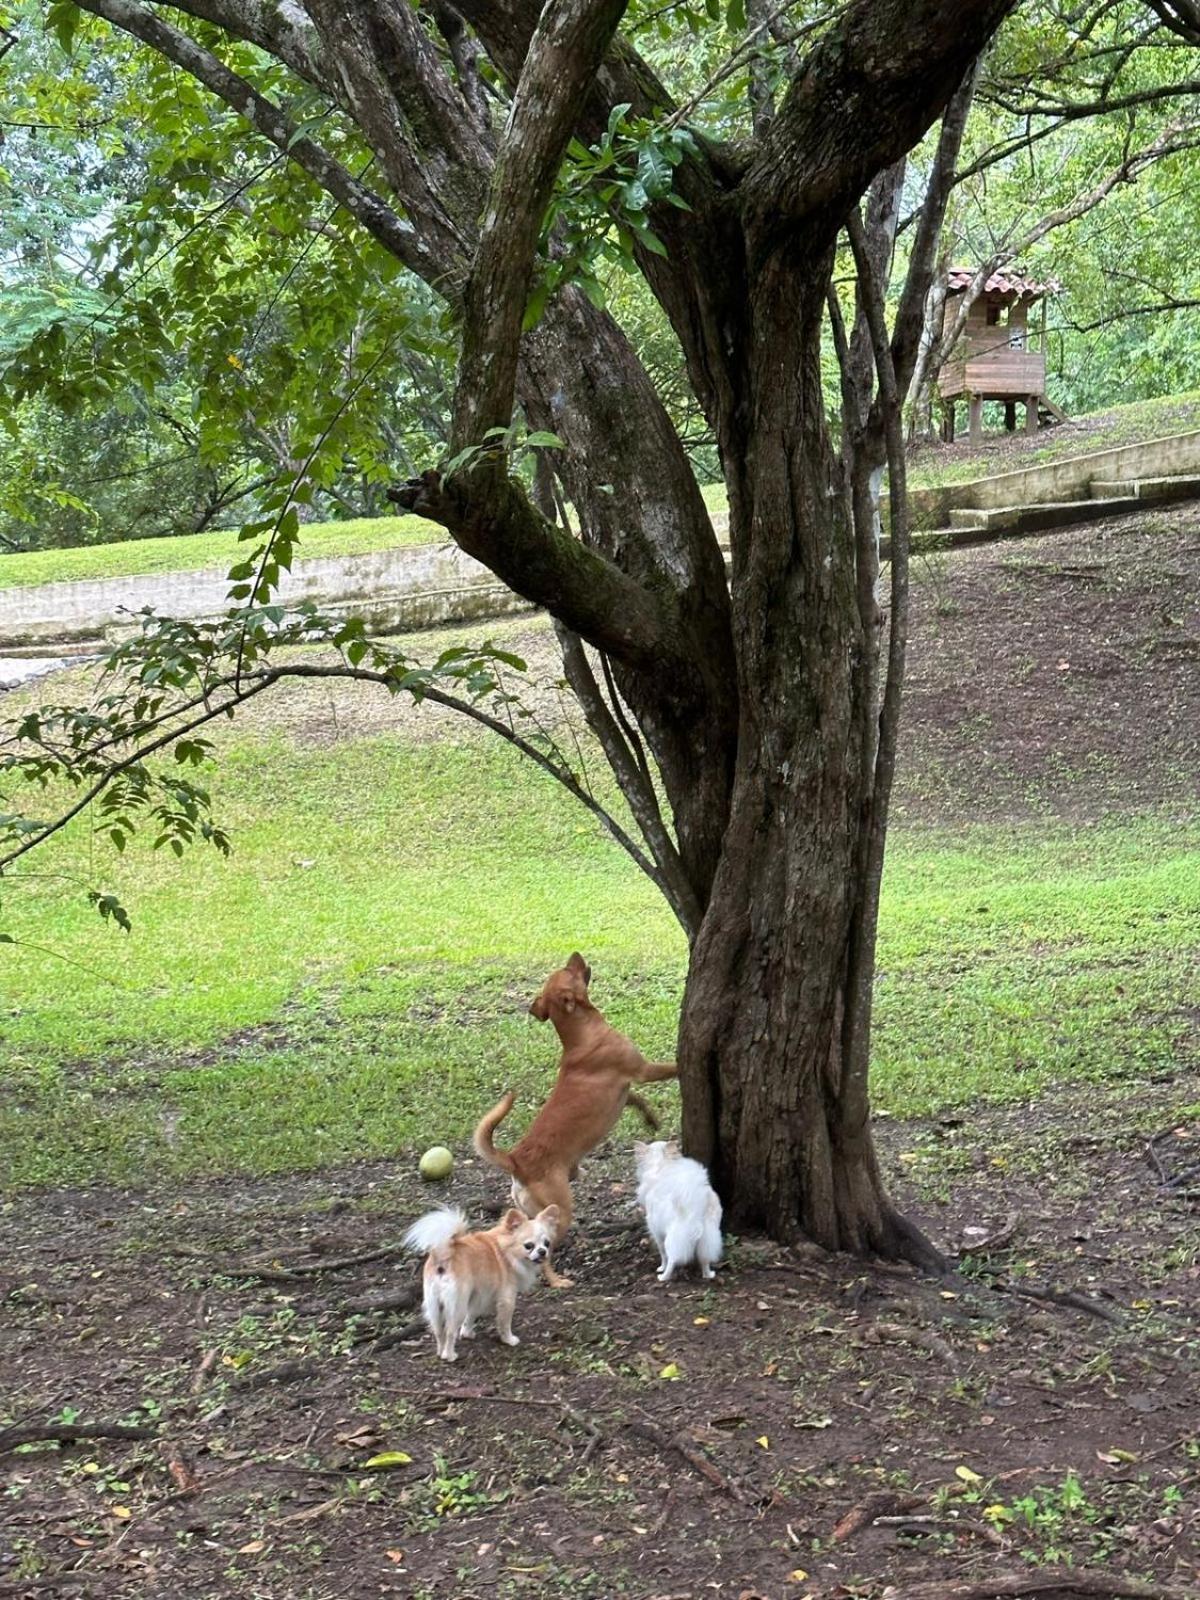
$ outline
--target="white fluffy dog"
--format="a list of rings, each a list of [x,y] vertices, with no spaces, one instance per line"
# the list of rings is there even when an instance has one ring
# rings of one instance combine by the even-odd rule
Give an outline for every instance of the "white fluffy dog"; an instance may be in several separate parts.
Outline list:
[[[657,1275],[660,1282],[669,1282],[676,1269],[696,1260],[705,1279],[714,1278],[713,1264],[722,1257],[721,1202],[712,1188],[705,1168],[693,1159],[682,1156],[674,1141],[658,1141],[649,1144],[635,1143],[638,1178],[637,1204],[645,1211],[648,1230],[658,1249],[662,1260]]]

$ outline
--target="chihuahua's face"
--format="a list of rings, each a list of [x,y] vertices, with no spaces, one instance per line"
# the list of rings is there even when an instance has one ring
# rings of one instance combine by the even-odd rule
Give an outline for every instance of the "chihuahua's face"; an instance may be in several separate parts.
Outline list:
[[[542,989],[529,1006],[529,1011],[537,1020],[545,1022],[553,1017],[566,1017],[574,1013],[576,1009],[588,1006],[588,987],[591,975],[590,967],[579,953],[575,952],[570,956],[566,965],[548,977]]]
[[[509,1253],[530,1266],[539,1266],[548,1258],[553,1247],[560,1213],[557,1206],[551,1205],[531,1220],[516,1208],[511,1208],[505,1215],[503,1221]]]

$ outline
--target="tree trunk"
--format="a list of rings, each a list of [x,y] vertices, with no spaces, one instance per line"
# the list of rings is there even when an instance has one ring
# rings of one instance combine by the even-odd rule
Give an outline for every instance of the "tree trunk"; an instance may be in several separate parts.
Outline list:
[[[777,314],[756,331],[749,400],[738,414],[750,417],[750,438],[730,467],[733,620],[740,708],[737,762],[722,855],[686,982],[679,1046],[685,1149],[709,1165],[734,1226],[761,1228],[778,1239],[806,1236],[825,1247],[940,1263],[937,1253],[893,1210],[883,1188],[863,1097],[850,1092],[846,1047],[853,1027],[869,1019],[870,982],[855,994],[855,941],[861,939],[862,862],[873,797],[878,635],[861,597],[850,491],[843,463],[830,448],[820,388],[820,305],[811,290],[802,297],[795,281],[758,287],[748,303],[774,307]],[[787,303],[798,309],[790,327],[777,313]],[[780,368],[795,374],[791,384],[778,381]]]

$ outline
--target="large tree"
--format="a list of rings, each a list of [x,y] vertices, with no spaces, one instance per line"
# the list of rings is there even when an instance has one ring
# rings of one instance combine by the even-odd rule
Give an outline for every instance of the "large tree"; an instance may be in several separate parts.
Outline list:
[[[733,68],[749,69],[753,136],[704,122],[704,93],[680,106],[621,26],[627,0],[429,0],[186,0],[152,7],[137,0],[82,0],[53,8],[60,26],[77,10],[94,13],[191,77],[335,201],[387,253],[446,301],[462,341],[448,462],[394,488],[393,499],[445,527],[460,546],[556,619],[568,677],[643,833],[643,858],[685,927],[691,948],[678,1047],[686,1148],[710,1165],[732,1221],[845,1249],[933,1260],[936,1254],[887,1200],[871,1139],[867,1090],[875,930],[904,658],[906,554],[898,406],[911,376],[975,61],[1014,0],[878,0],[762,12]],[[654,384],[588,275],[589,241],[611,224],[675,332],[695,400],[713,432],[728,493],[731,577],[682,442]],[[890,333],[882,312],[907,152],[943,117]],[[208,715],[160,733],[161,698],[150,698],[135,717],[133,751],[114,772],[116,816],[135,798],[144,759]],[[248,605],[261,604],[292,538],[283,522],[242,576]],[[281,675],[242,634],[230,683],[234,700]],[[543,436],[534,494],[528,494],[512,458],[515,415]],[[822,392],[822,343],[833,340],[843,395],[840,438],[832,439]],[[881,607],[878,487],[891,463],[891,593]],[[856,302],[845,317],[832,275],[843,228],[858,276]],[[361,639],[344,636],[345,670],[364,676]]]

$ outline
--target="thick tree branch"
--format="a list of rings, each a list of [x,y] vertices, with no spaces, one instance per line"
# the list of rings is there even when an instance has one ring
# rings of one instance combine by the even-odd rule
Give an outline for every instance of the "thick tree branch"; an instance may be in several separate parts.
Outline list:
[[[459,547],[486,565],[514,590],[561,619],[599,649],[608,650],[624,662],[651,671],[679,665],[685,646],[663,605],[637,581],[541,515],[530,502],[519,484],[502,474],[442,477],[429,471],[421,478],[388,490],[389,500],[448,529]]]
[[[793,236],[800,225],[806,226],[806,250],[815,257],[840,226],[850,204],[862,193],[873,176],[913,146],[955,92],[971,62],[1014,6],[1016,0],[857,0],[805,58],[768,134],[759,144],[741,190],[760,222],[761,236],[766,245],[777,235]]]
[[[489,427],[508,425],[512,413],[522,322],[542,222],[561,160],[583,98],[625,9],[626,0],[549,0],[531,41],[497,158],[480,242],[467,290],[462,349],[451,443],[458,449],[480,442]]]
[[[298,0],[169,0],[169,8],[209,23],[233,36],[258,47],[279,61],[306,83],[328,92],[328,64],[324,59],[319,38],[311,20]]]

